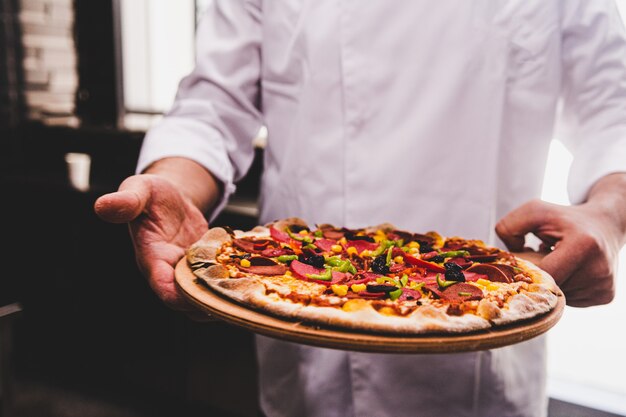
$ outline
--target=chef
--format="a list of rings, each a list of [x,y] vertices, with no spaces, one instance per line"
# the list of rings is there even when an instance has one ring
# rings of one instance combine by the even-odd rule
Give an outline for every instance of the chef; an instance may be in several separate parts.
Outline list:
[[[263,124],[270,136],[264,153],[260,223],[296,215],[310,222],[357,227],[388,222],[412,231],[436,230],[445,235],[461,235],[521,250],[527,233],[535,233],[552,252],[540,264],[555,277],[573,307],[609,303],[613,297],[616,256],[626,239],[626,35],[613,0],[476,0],[400,1],[213,0],[197,30],[197,66],[181,83],[175,103],[162,122],[147,133],[138,164],[138,174],[123,182],[118,192],[101,197],[96,204],[97,214],[111,222],[129,222],[138,262],[155,292],[171,307],[197,315],[173,286],[173,266],[188,245],[198,238],[225,204],[254,158],[252,139]],[[269,416],[351,417],[418,416],[546,416],[545,338],[541,337],[516,345],[490,351],[441,355],[384,355],[328,350],[257,337],[262,412]],[[568,182],[572,206],[559,206],[538,201],[550,140],[556,136],[575,154]]]

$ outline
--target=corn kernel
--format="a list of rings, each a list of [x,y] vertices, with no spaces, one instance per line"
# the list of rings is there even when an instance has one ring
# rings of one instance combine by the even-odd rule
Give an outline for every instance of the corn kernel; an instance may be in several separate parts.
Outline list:
[[[367,307],[368,305],[367,301],[362,299],[351,299],[353,300],[349,300],[343,304],[342,309],[349,312],[356,311],[360,310]]]
[[[371,257],[372,251],[368,250],[363,250],[360,254],[361,257]]]
[[[366,284],[352,284],[350,287],[353,292],[358,293],[366,290]]]
[[[412,241],[408,244],[409,248],[418,248],[420,247],[419,243],[415,241]]]
[[[410,254],[415,254],[419,253],[419,248],[410,248],[409,251]]]
[[[343,245],[347,245],[347,241],[345,237],[341,237],[343,238],[339,239],[338,243]]]
[[[483,286],[487,286],[491,284],[491,281],[481,278],[477,280],[476,283]]]
[[[377,234],[378,235],[374,235],[373,238],[377,244],[378,243],[379,243],[386,239],[385,238],[384,236],[381,236]]]
[[[357,249],[355,247],[351,246],[352,247],[348,247],[346,251],[348,255],[354,254],[357,255],[358,253]]]
[[[289,270],[288,269],[285,273],[286,276],[291,276],[293,275],[291,271]]]
[[[394,309],[392,307],[384,306],[378,310],[378,314],[379,313],[383,315],[391,316],[396,315],[396,313]]]
[[[242,267],[246,267],[246,268],[251,266],[251,264],[249,260],[247,259],[241,259],[240,264]]]
[[[341,253],[342,251],[343,250],[341,245],[338,245],[336,244],[331,246],[331,250],[336,253]]]
[[[305,229],[304,229],[300,231],[299,234],[300,235],[304,236],[309,234],[309,232]]]
[[[404,258],[401,256],[396,256],[393,260],[395,263],[400,264],[404,262]]]
[[[330,286],[332,287],[331,288],[334,293],[339,296],[344,296],[346,295],[348,290],[348,286],[346,285],[340,285],[334,284]]]

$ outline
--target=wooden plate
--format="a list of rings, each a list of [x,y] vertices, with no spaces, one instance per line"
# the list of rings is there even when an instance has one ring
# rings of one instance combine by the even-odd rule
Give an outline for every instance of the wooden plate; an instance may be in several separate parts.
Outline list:
[[[558,297],[558,304],[553,310],[546,314],[514,325],[504,326],[489,330],[460,335],[434,334],[410,336],[397,336],[335,329],[293,321],[272,316],[241,305],[214,292],[205,286],[197,284],[195,278],[184,257],[177,265],[175,270],[176,284],[190,301],[206,312],[229,323],[249,330],[253,332],[278,339],[320,347],[367,352],[386,353],[447,353],[473,351],[489,349],[515,344],[535,337],[545,332],[555,325],[562,315],[565,304],[564,296]]]

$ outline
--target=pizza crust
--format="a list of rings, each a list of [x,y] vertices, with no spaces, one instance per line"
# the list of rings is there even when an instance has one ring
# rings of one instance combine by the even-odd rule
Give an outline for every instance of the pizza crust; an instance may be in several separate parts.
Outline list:
[[[530,262],[517,258],[518,264],[528,271],[532,271],[533,284],[525,284],[525,289],[507,299],[503,307],[485,297],[478,304],[476,314],[466,313],[458,316],[446,314],[447,305],[424,304],[406,315],[390,315],[379,312],[366,300],[327,296],[327,302],[336,306],[324,306],[294,302],[287,297],[297,286],[304,294],[324,290],[321,285],[286,276],[283,281],[253,274],[240,278],[232,278],[228,268],[217,263],[217,256],[222,245],[232,241],[231,235],[223,228],[212,228],[197,242],[188,249],[187,258],[190,265],[201,261],[208,264],[194,270],[194,275],[215,291],[246,306],[283,318],[321,325],[364,331],[401,334],[456,333],[472,332],[521,321],[546,313],[556,306],[560,292],[552,277]],[[249,237],[266,238],[270,236],[269,226],[284,230],[289,226],[295,224],[307,226],[301,218],[290,218],[255,228],[248,232],[234,231],[234,238]],[[393,230],[393,225],[385,224],[376,227]]]
[[[346,328],[356,330],[390,333],[410,334],[433,333],[437,332],[446,333],[460,333],[488,329],[491,325],[489,321],[477,316],[470,314],[462,316],[450,316],[446,314],[444,309],[429,305],[421,306],[407,316],[394,316],[381,314],[369,304],[360,309],[352,311],[345,311],[341,308],[310,305],[303,305],[278,297],[272,297],[273,293],[268,293],[266,286],[261,279],[255,278],[222,279],[218,278],[202,279],[207,285],[217,292],[243,304],[280,317],[321,325]],[[340,297],[336,297],[339,305],[344,301]]]

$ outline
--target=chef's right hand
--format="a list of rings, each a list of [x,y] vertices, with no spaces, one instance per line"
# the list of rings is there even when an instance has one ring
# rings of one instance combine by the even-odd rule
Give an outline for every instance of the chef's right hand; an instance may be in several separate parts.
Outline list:
[[[183,257],[186,248],[201,237],[208,227],[208,223],[200,210],[169,181],[157,175],[142,174],[129,177],[119,186],[119,191],[101,196],[95,203],[94,208],[98,216],[104,220],[113,223],[128,223],[138,266],[159,298],[172,309],[184,312],[192,318],[198,320],[206,320],[208,316],[200,312],[184,299],[174,283],[174,269],[177,262]]]

